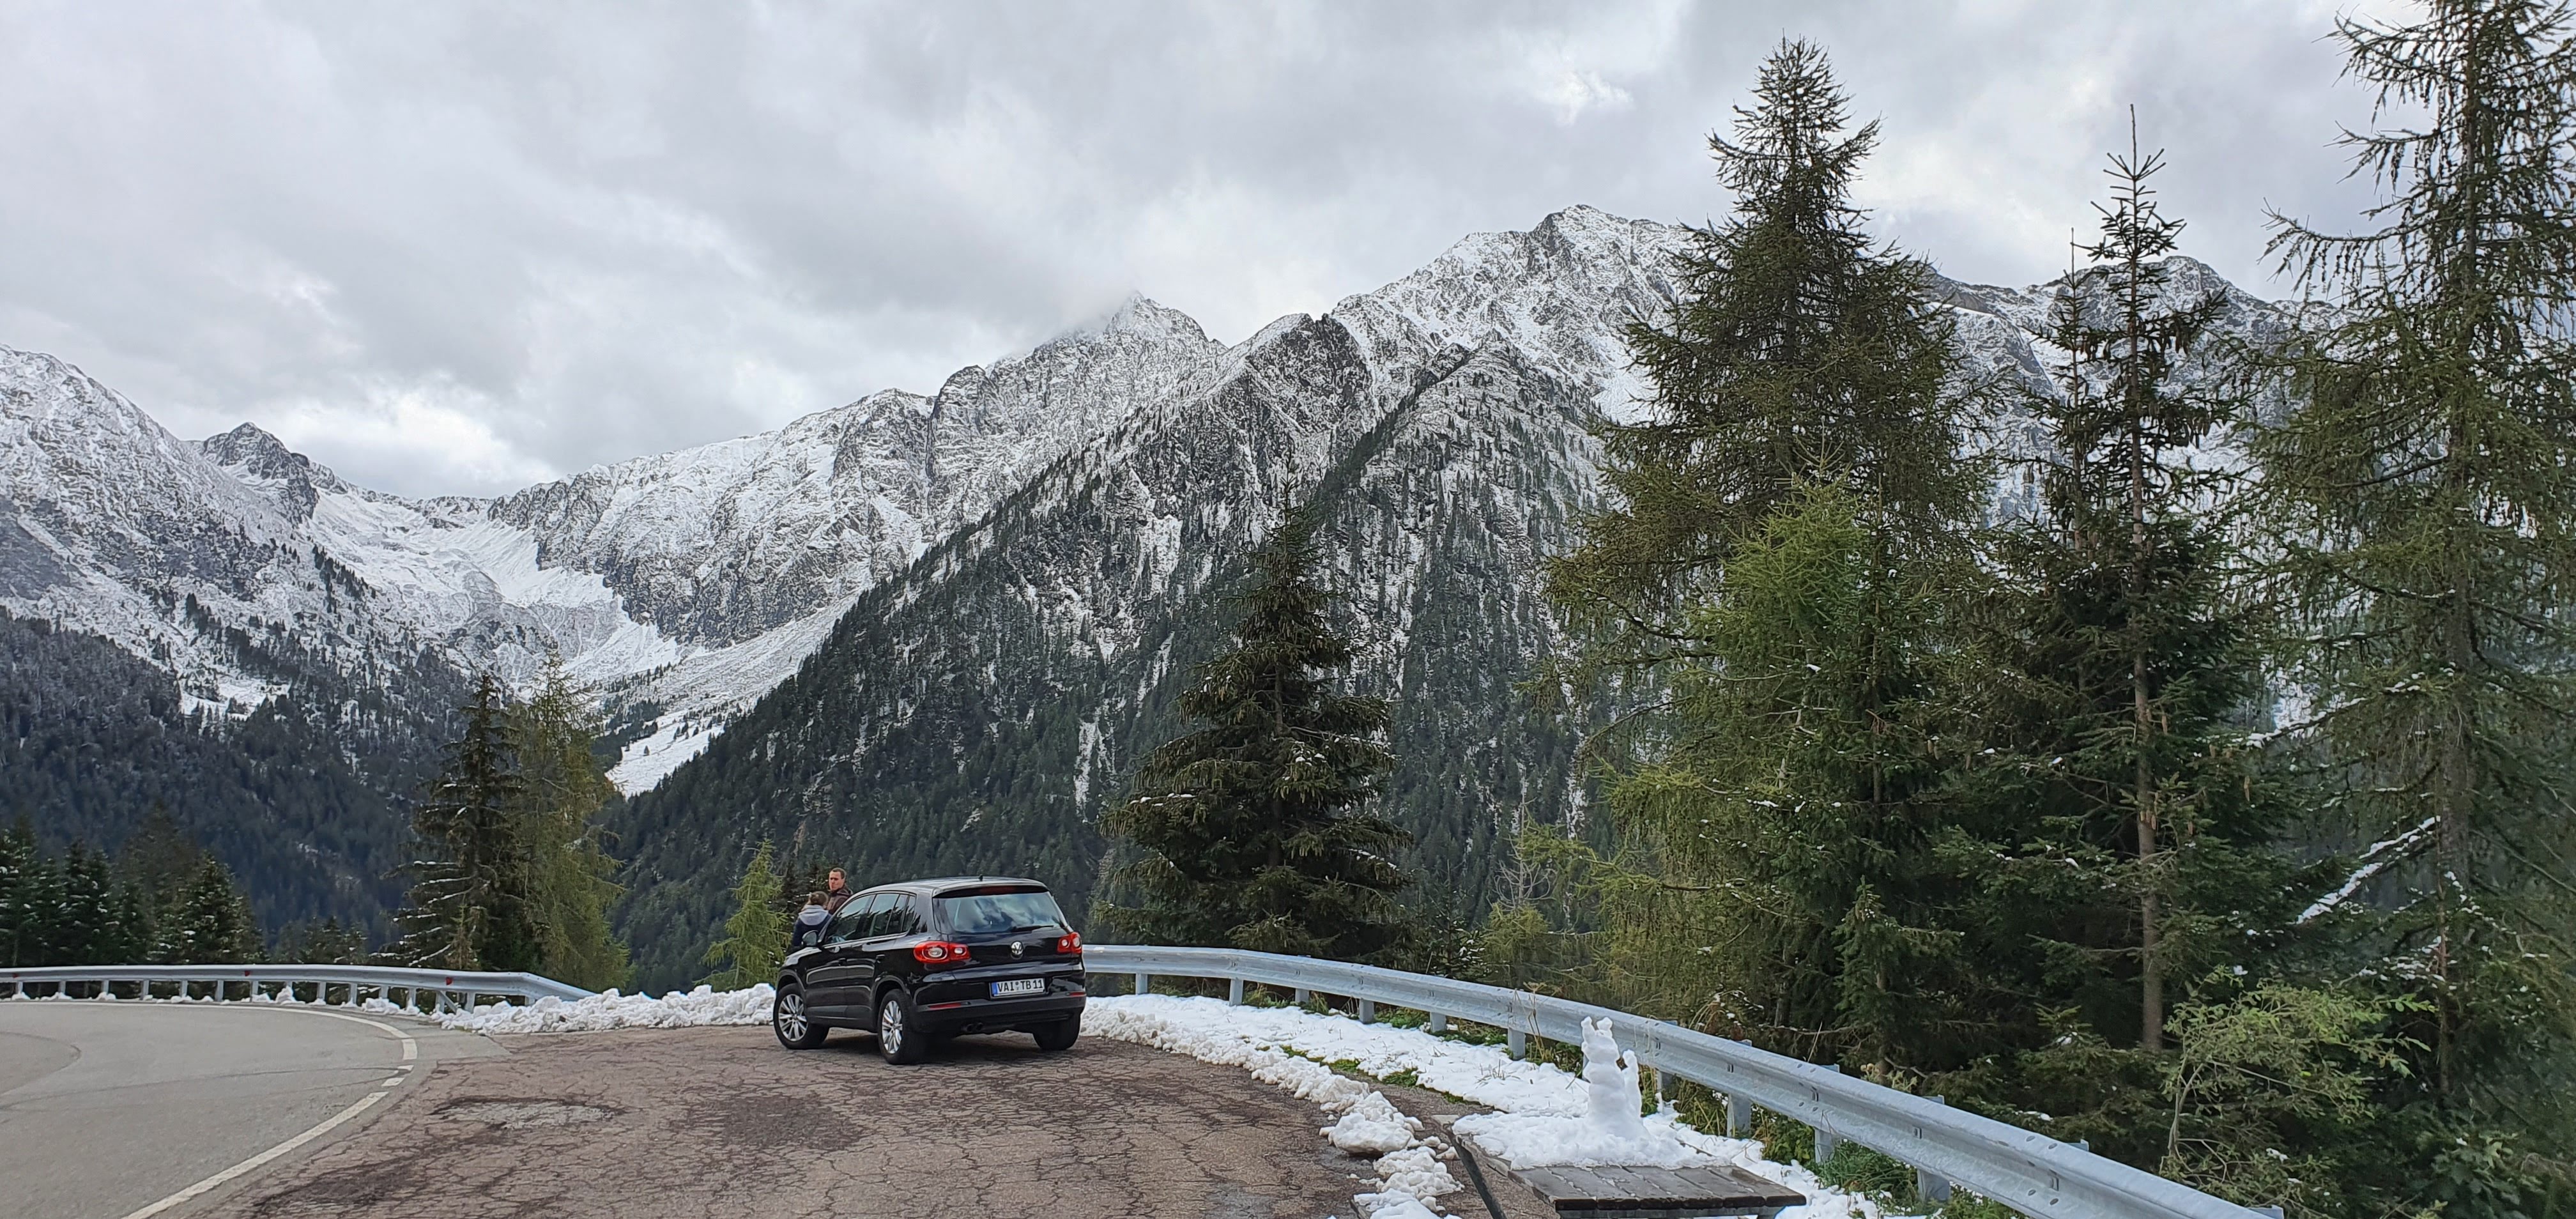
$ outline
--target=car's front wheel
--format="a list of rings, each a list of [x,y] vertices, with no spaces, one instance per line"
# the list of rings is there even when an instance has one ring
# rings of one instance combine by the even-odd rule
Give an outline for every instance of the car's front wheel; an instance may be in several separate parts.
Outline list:
[[[1071,1048],[1078,1038],[1080,1023],[1078,1019],[1067,1019],[1050,1025],[1040,1026],[1032,1030],[1037,1046],[1041,1051],[1056,1052]]]
[[[900,1065],[918,1063],[926,1057],[931,1038],[916,1026],[912,1006],[905,992],[897,989],[888,991],[879,1002],[877,1027],[879,1052],[887,1062]]]
[[[780,1043],[788,1049],[802,1050],[820,1047],[828,1035],[828,1029],[810,1019],[802,989],[791,984],[779,988],[773,1002],[773,1030]]]

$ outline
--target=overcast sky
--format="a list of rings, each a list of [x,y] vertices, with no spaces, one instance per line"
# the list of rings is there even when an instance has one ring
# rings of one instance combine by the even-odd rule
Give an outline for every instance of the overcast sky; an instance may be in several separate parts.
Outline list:
[[[2369,196],[2345,180],[2337,125],[2366,125],[2370,102],[2324,37],[2342,4],[2305,0],[1463,4],[814,4],[116,3],[13,0],[0,7],[0,344],[65,356],[191,438],[253,420],[357,482],[405,493],[495,493],[613,460],[758,431],[888,386],[928,392],[957,367],[1015,353],[1142,293],[1191,314],[1222,340],[1402,276],[1469,231],[1521,228],[1578,201],[1630,216],[1699,221],[1724,212],[1704,146],[1784,34],[1824,43],[1861,114],[1884,120],[1883,144],[1858,191],[1879,232],[1965,280],[2028,284],[2058,273],[2134,102],[2146,143],[2170,148],[2167,209],[2191,222],[2185,248],[2264,296],[2288,294],[2261,257],[2264,207],[2346,227]]]

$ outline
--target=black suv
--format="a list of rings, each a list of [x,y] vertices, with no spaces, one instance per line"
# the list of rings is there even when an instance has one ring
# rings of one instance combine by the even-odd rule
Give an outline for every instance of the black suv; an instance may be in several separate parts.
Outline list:
[[[1080,942],[1044,884],[1017,878],[959,877],[879,885],[850,898],[832,918],[819,946],[797,949],[785,959],[776,987],[772,1024],[780,1043],[793,1050],[821,1046],[831,1028],[874,1029],[883,1058],[897,1064],[921,1061],[934,1040],[955,1034],[1015,1030],[1033,1033],[1041,1050],[1061,1051],[1075,1044],[1087,990]]]

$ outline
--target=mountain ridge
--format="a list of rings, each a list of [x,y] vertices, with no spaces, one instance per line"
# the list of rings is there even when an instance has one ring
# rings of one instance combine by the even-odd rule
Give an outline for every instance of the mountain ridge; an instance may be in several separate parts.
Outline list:
[[[919,616],[971,575],[974,613],[1009,644],[951,638],[958,654],[989,653],[976,669],[930,668],[969,689],[1006,686],[1004,652],[1093,711],[1004,768],[1063,787],[1073,826],[1027,828],[1073,867],[1098,847],[1081,829],[1167,715],[1172,683],[1213,636],[1181,619],[1211,614],[1233,560],[1294,496],[1339,486],[1345,581],[1365,645],[1360,685],[1451,700],[1406,737],[1479,758],[1516,732],[1532,758],[1557,759],[1562,744],[1535,725],[1466,737],[1477,719],[1517,724],[1507,691],[1419,649],[1428,636],[1507,674],[1552,645],[1534,574],[1598,491],[1592,420],[1633,413],[1643,388],[1626,365],[1622,328],[1669,305],[1685,229],[1574,206],[1521,231],[1469,235],[1411,274],[1225,345],[1185,315],[1137,295],[1096,324],[949,376],[929,395],[886,389],[760,433],[609,464],[498,497],[403,498],[352,484],[251,424],[190,443],[62,360],[0,348],[0,469],[12,491],[0,528],[0,609],[98,635],[173,675],[185,708],[237,723],[295,691],[436,666],[525,677],[554,652],[605,696],[623,751],[614,773],[645,819],[664,817],[677,798],[653,792],[767,700],[804,697],[799,677],[871,634],[863,614],[913,624],[874,664],[893,682],[945,631]],[[1491,841],[1465,810],[1503,800],[1521,816],[1580,816],[1569,760],[1472,781],[1405,775],[1390,796],[1425,810],[1426,848],[1473,892]],[[2046,285],[2017,289],[1939,281],[1971,368],[2044,386]],[[841,739],[796,738],[815,760],[798,801],[863,799],[874,789],[832,768],[865,765],[902,717],[888,712]],[[2235,294],[2240,328],[2264,325],[2270,307],[2190,263],[2182,279]],[[292,641],[295,663],[245,667],[236,637]],[[702,812],[794,832],[793,817]],[[403,707],[413,723],[444,722],[446,706]],[[697,915],[673,904],[672,935]]]

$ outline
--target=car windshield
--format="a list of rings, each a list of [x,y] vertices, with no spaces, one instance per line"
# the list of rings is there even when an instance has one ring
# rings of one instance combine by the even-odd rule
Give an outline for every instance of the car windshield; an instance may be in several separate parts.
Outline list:
[[[958,934],[1004,933],[1067,925],[1059,908],[1047,890],[976,891],[941,896],[935,899],[942,921],[950,932]]]

